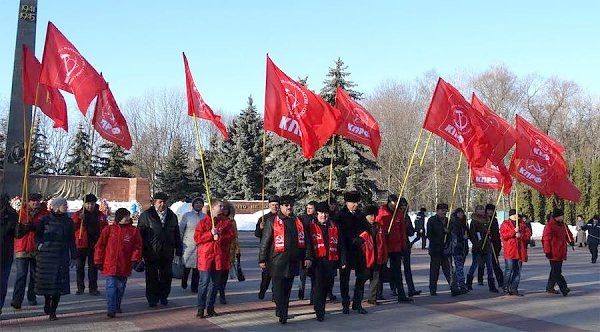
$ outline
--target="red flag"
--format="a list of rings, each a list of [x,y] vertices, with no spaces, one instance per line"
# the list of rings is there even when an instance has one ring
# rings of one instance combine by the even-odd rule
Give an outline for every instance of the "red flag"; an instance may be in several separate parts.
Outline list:
[[[561,198],[574,202],[579,202],[581,198],[581,193],[575,185],[564,175],[560,180],[556,182],[555,188],[554,190],[556,195]]]
[[[461,151],[467,159],[469,164],[475,167],[481,167],[485,165],[489,153],[485,138],[484,132],[488,126],[486,122],[481,122],[475,111],[459,92],[440,77],[424,122],[422,127],[436,134]]]
[[[66,103],[62,95],[59,90],[39,83],[39,79],[41,66],[34,54],[23,44],[23,65],[22,78],[23,102],[30,105],[38,106],[46,116],[53,120],[54,123],[53,128],[61,128],[68,132],[68,123]],[[36,89],[37,91],[37,101],[36,98]]]
[[[503,190],[504,194],[509,194],[511,191],[512,183],[512,179],[508,171],[504,165],[504,163],[499,163],[498,165],[494,165],[489,159],[484,167],[471,167],[471,180],[475,187],[486,189]]]
[[[516,152],[512,158],[509,171],[516,179],[541,193],[545,196],[548,197],[552,196],[554,183],[552,183],[554,174],[549,166],[543,164],[531,159],[520,159],[516,158]]]
[[[264,128],[292,141],[302,146],[304,157],[308,159],[313,157],[318,149],[325,144],[337,129],[341,120],[341,112],[327,103],[320,97],[292,79],[275,66],[275,65],[267,55],[265,103],[264,122]]]
[[[523,159],[534,160],[540,163],[551,167],[554,173],[566,175],[567,171],[567,165],[562,155],[565,149],[562,145],[532,125],[519,115],[516,115],[516,127],[518,134],[517,144],[515,152],[516,159]]]
[[[91,102],[102,90],[106,89],[106,82],[79,52],[53,24],[49,21],[48,25],[42,61],[42,67],[39,82],[51,87],[60,89],[73,94],[80,110],[85,116]]]
[[[473,93],[471,104],[474,109],[480,112],[483,120],[488,124],[488,129],[483,133],[487,136],[487,141],[491,150],[490,154],[488,158],[495,164],[503,163],[503,159],[515,143],[516,141],[517,134],[510,124],[492,110],[486,105]]]
[[[212,110],[204,101],[195,85],[188,63],[185,53],[183,53],[186,81],[186,89],[188,104],[188,115],[212,121],[222,134],[227,141],[229,136],[225,127],[221,120],[221,116],[215,114]]]
[[[126,120],[120,111],[112,93],[108,86],[98,94],[94,114],[92,121],[94,127],[101,137],[120,146],[128,151],[132,146],[132,141]]]
[[[381,142],[379,126],[377,122],[371,114],[362,106],[354,100],[339,86],[336,92],[336,102],[335,107],[342,112],[343,116],[342,122],[335,133],[359,143],[369,146],[375,157],[377,157],[379,147]]]

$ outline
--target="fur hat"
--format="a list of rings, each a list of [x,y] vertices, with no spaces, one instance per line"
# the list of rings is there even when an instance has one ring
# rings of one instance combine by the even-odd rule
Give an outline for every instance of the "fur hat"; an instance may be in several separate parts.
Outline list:
[[[562,209],[556,208],[555,208],[552,213],[552,217],[555,218],[562,216],[564,216],[564,211]]]
[[[115,215],[115,222],[118,223],[125,217],[130,215],[130,211],[125,208],[120,208],[116,210]]]
[[[361,198],[360,193],[357,191],[350,191],[344,193],[344,201],[347,202],[353,202],[357,203],[360,202]]]
[[[325,212],[329,213],[330,212],[328,203],[326,202],[320,202],[316,204],[316,211],[319,212],[325,213]]]
[[[376,217],[378,214],[378,210],[379,210],[377,206],[373,205],[370,205],[363,208],[363,213],[366,215],[372,215]]]
[[[270,195],[268,199],[268,203],[270,203],[274,202],[279,203],[280,201],[280,197],[276,195]]]
[[[155,200],[159,199],[160,200],[168,200],[169,198],[169,197],[166,193],[162,192],[158,192],[154,194],[153,199]]]
[[[97,197],[93,194],[90,193],[90,194],[85,195],[83,201],[85,203],[96,203],[98,201]]]
[[[282,195],[280,199],[280,203],[281,205],[290,204],[294,204],[295,202],[295,198],[293,196],[289,195]]]

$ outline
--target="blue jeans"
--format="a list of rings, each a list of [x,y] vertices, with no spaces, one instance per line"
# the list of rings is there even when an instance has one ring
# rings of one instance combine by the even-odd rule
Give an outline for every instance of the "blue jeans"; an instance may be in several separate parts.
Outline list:
[[[109,276],[106,280],[107,307],[107,311],[114,313],[121,309],[121,304],[124,293],[126,286],[127,281],[127,277],[117,276]]]
[[[36,301],[35,288],[35,280],[36,262],[36,258],[15,258],[16,271],[16,275],[14,288],[13,292],[12,303],[14,304],[21,305],[23,301],[25,294],[25,289],[27,285],[28,274],[29,274],[29,278],[27,294],[27,298],[30,303]]]
[[[13,260],[11,259],[4,261],[0,267],[0,311],[3,307],[8,288],[8,280],[9,278]]]
[[[483,260],[485,264],[487,272],[488,278],[488,279],[492,279],[494,278],[492,262],[492,258],[491,254],[485,254],[477,253],[472,255],[473,259],[472,264],[469,270],[468,274],[469,276],[473,276],[476,269],[477,269],[479,260]]]
[[[515,292],[518,290],[518,286],[520,281],[520,274],[522,263],[521,261],[513,259],[505,260],[504,283],[504,288],[511,292]]]
[[[465,277],[464,270],[465,256],[461,255],[453,255],[454,267],[454,279],[458,287],[465,287]]]
[[[219,288],[219,280],[220,272],[215,270],[209,271],[199,271],[200,283],[198,293],[198,308],[201,309],[210,308],[214,308],[217,292]],[[207,302],[207,296],[208,298],[208,305]]]

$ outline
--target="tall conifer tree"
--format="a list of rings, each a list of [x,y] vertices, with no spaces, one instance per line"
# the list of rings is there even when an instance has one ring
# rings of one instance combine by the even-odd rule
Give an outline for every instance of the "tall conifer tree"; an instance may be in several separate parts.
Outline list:
[[[127,158],[128,154],[123,148],[116,144],[112,143],[103,143],[100,147],[103,151],[104,156],[99,158],[99,172],[102,176],[117,177],[131,177],[132,175],[129,171],[129,167],[133,166],[133,162]]]
[[[80,122],[76,134],[72,140],[70,150],[67,161],[65,165],[65,174],[69,175],[86,176],[95,175],[95,170],[93,166],[92,153],[92,149],[89,135],[85,130],[82,124]]]
[[[200,195],[202,190],[194,180],[189,170],[189,157],[188,153],[184,148],[180,138],[175,138],[167,156],[164,168],[157,174],[157,187],[162,191],[169,195],[171,201],[189,200],[194,196]]]

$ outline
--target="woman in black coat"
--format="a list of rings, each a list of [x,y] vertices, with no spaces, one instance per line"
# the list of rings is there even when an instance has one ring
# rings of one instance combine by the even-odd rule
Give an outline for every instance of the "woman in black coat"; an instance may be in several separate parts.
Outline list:
[[[36,240],[38,244],[37,264],[35,290],[36,294],[45,296],[45,301],[44,312],[49,315],[49,320],[57,320],[56,311],[61,295],[65,295],[70,294],[70,286],[69,269],[75,266],[75,260],[77,253],[75,245],[74,229],[73,222],[67,214],[67,202],[63,197],[53,199],[51,207],[51,214],[42,219],[36,231]]]
[[[0,314],[1,314],[7,292],[7,285],[13,260],[14,252],[14,242],[16,225],[18,221],[18,216],[16,212],[9,204],[9,197],[4,194],[0,196],[0,279]]]

